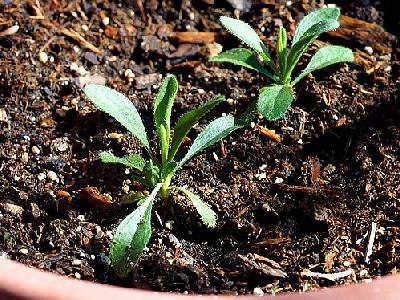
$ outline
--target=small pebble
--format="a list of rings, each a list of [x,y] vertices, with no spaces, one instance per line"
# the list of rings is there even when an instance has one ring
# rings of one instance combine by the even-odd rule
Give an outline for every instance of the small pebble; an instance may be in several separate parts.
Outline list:
[[[3,203],[5,204],[0,204],[0,206],[4,211],[14,215],[15,216],[22,216],[24,209],[20,206],[10,203]]]
[[[266,179],[266,173],[259,173],[261,174],[256,174],[254,177],[259,180]]]
[[[190,20],[194,20],[195,19],[195,15],[194,12],[190,12],[189,14],[189,18]]]
[[[107,26],[108,24],[109,26],[110,21],[109,17],[104,17],[102,20],[103,25]]]
[[[213,157],[215,161],[219,161],[219,158],[215,152],[213,152]]]
[[[229,105],[234,105],[235,103],[234,99],[230,98],[229,98],[226,100]]]
[[[105,236],[104,232],[103,232],[101,227],[97,225],[96,228],[96,232],[95,239],[100,239]]]
[[[279,184],[283,183],[283,179],[279,177],[277,177],[274,182],[275,184]]]
[[[89,72],[83,67],[85,66],[80,66],[77,73],[82,76],[84,76],[88,74]]]
[[[384,70],[386,73],[390,73],[392,71],[392,67],[390,66],[388,66],[384,68]]]
[[[38,155],[40,154],[40,149],[36,146],[32,146],[32,150],[31,148],[33,154]]]
[[[29,159],[29,156],[27,152],[23,152],[21,156],[21,162],[26,163],[28,163]]]
[[[50,180],[55,181],[58,179],[57,174],[53,171],[49,171],[47,174],[47,176]]]
[[[253,295],[262,297],[263,295],[264,297],[264,293],[262,289],[258,287],[255,287],[253,290]]]
[[[24,255],[28,254],[29,253],[28,249],[24,248],[22,248],[19,250],[19,254],[20,253]]]
[[[43,181],[46,177],[47,176],[43,173],[39,173],[37,176],[37,178],[39,181]]]
[[[369,46],[367,46],[363,49],[370,55],[374,54],[373,53],[373,48]]]
[[[83,31],[87,32],[89,29],[89,27],[85,24],[84,23],[81,27]]]
[[[128,79],[129,82],[133,81],[133,80],[135,77],[135,75],[131,69],[126,69],[124,73],[125,78]]]
[[[168,220],[165,224],[165,228],[169,230],[172,230],[172,226],[173,222],[169,221]]]
[[[78,64],[76,62],[72,62],[70,66],[70,70],[74,72],[78,72],[79,68]]]
[[[45,64],[46,63],[47,63],[49,58],[47,54],[45,52],[41,51],[39,54],[39,58],[41,62]]]
[[[81,274],[77,272],[74,274],[75,278],[80,279],[81,279]]]
[[[124,184],[122,187],[122,191],[126,194],[128,194],[130,189],[129,186],[130,185]]]
[[[82,262],[82,261],[78,259],[74,259],[72,262],[72,265],[75,266],[80,266]]]

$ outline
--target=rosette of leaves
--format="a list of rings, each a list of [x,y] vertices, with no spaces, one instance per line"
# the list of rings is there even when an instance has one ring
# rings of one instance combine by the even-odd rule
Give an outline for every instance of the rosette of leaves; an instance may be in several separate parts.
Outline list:
[[[294,98],[293,86],[308,74],[316,70],[324,68],[330,65],[342,62],[353,62],[353,54],[350,48],[339,46],[329,45],[318,50],[311,58],[307,66],[296,78],[292,80],[292,73],[296,65],[309,47],[322,33],[333,30],[339,27],[338,19],[341,11],[337,8],[323,8],[312,12],[303,18],[296,29],[295,34],[290,47],[287,47],[287,34],[284,28],[280,27],[277,38],[277,45],[276,47],[277,57],[276,61],[273,60],[265,46],[255,31],[246,23],[240,20],[224,16],[220,17],[220,21],[225,28],[250,48],[236,48],[229,50],[211,58],[210,61],[215,62],[225,62],[241,66],[260,73],[272,80],[272,84],[264,87],[260,89],[257,104],[258,111],[268,120],[275,120],[281,118],[288,109]]]
[[[120,93],[106,86],[91,84],[84,88],[84,93],[97,107],[111,116],[130,132],[143,146],[148,155],[147,159],[137,154],[130,154],[120,158],[109,152],[101,152],[100,157],[103,162],[122,164],[138,172],[133,178],[140,182],[153,192],[147,197],[137,192],[131,192],[127,197],[138,202],[138,207],[121,222],[115,232],[110,249],[111,262],[117,275],[124,277],[128,275],[140,257],[151,236],[151,219],[153,203],[158,198],[165,200],[170,196],[170,192],[174,191],[184,194],[191,202],[205,225],[212,228],[216,225],[217,215],[207,203],[203,202],[199,196],[183,187],[172,186],[171,182],[176,172],[188,161],[197,154],[225,137],[235,130],[247,124],[243,121],[230,115],[219,117],[207,125],[194,140],[192,144],[182,159],[176,161],[176,155],[187,135],[200,118],[224,99],[223,97],[217,97],[197,108],[185,113],[180,117],[172,131],[170,122],[173,103],[178,90],[178,82],[174,75],[170,75],[164,79],[154,102],[153,118],[158,138],[161,155],[157,154],[151,146],[147,137],[146,129],[135,107],[129,99]]]

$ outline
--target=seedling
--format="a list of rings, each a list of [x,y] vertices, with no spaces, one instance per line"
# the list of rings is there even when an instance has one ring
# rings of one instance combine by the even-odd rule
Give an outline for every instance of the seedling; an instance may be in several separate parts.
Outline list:
[[[231,33],[247,45],[251,49],[241,48],[236,48],[229,50],[211,58],[210,61],[215,62],[225,62],[242,66],[265,75],[272,80],[273,84],[264,87],[260,89],[257,104],[258,111],[268,120],[275,120],[281,118],[288,109],[294,98],[293,86],[308,74],[314,71],[336,63],[353,61],[353,54],[350,49],[340,46],[327,46],[320,49],[316,52],[309,62],[307,67],[292,81],[292,73],[297,63],[309,47],[318,37],[322,33],[333,30],[339,27],[338,19],[340,15],[340,10],[336,8],[322,8],[307,15],[299,24],[295,32],[290,50],[287,47],[287,31],[282,27],[280,27],[277,38],[277,44],[276,48],[277,56],[277,62],[273,61],[264,44],[256,33],[248,24],[243,21],[224,16],[220,18],[222,25]]]
[[[198,153],[225,137],[235,130],[244,126],[244,122],[229,115],[218,118],[207,125],[195,139],[184,157],[178,163],[175,159],[177,153],[188,133],[201,117],[223,100],[223,97],[218,97],[193,110],[182,115],[178,120],[172,133],[170,126],[170,122],[172,107],[178,88],[178,83],[175,77],[171,75],[165,78],[155,99],[153,116],[161,152],[161,157],[151,148],[144,125],[135,107],[130,100],[120,93],[105,86],[92,84],[85,87],[84,91],[87,97],[100,109],[112,116],[124,127],[143,145],[149,156],[147,160],[137,154],[130,154],[120,158],[109,152],[100,153],[101,160],[106,163],[116,163],[124,165],[137,171],[141,175],[136,175],[134,179],[144,184],[152,192],[147,198],[139,193],[133,192],[128,195],[138,201],[138,207],[119,224],[114,235],[110,249],[111,262],[116,273],[122,277],[127,276],[137,262],[150,238],[151,234],[151,216],[153,203],[157,197],[167,201],[171,191],[183,193],[191,202],[197,211],[203,223],[209,227],[215,227],[217,216],[210,206],[201,200],[199,196],[182,187],[171,186],[171,181],[176,172],[188,161]]]

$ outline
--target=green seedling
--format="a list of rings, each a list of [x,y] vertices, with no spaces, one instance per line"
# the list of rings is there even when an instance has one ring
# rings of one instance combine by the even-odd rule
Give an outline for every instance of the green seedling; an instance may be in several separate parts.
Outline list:
[[[318,37],[322,33],[333,30],[339,27],[338,19],[340,15],[340,10],[336,8],[321,8],[307,15],[299,24],[295,32],[290,49],[287,46],[287,34],[284,28],[280,27],[277,38],[277,44],[276,48],[277,56],[276,62],[273,61],[264,44],[256,33],[248,24],[243,21],[224,16],[220,17],[220,22],[228,31],[239,39],[251,49],[237,48],[229,50],[211,58],[210,61],[215,62],[225,62],[242,66],[249,69],[263,74],[272,80],[273,84],[264,87],[260,89],[257,104],[258,111],[268,120],[275,120],[281,118],[288,109],[294,98],[293,86],[308,74],[314,71],[336,63],[353,61],[353,54],[351,50],[345,47],[332,45],[321,48],[312,57],[305,69],[292,81],[292,72],[300,59],[309,47]]]
[[[149,156],[148,160],[137,154],[130,154],[120,158],[109,152],[100,153],[101,160],[106,163],[116,163],[124,165],[137,171],[138,175],[133,178],[140,182],[153,192],[147,197],[135,191],[126,196],[138,201],[138,207],[119,224],[114,235],[110,250],[111,261],[114,269],[119,276],[123,277],[127,276],[137,262],[150,238],[151,234],[151,216],[153,203],[158,197],[167,202],[171,191],[179,192],[185,195],[191,202],[205,225],[213,228],[216,224],[217,216],[210,206],[201,200],[199,196],[184,188],[171,185],[171,181],[176,173],[184,164],[201,151],[222,139],[238,128],[245,126],[246,122],[229,115],[217,118],[206,126],[196,138],[181,160],[176,161],[176,155],[188,133],[201,117],[223,100],[223,97],[218,97],[193,110],[182,115],[178,120],[172,132],[170,125],[172,106],[178,90],[178,83],[175,77],[171,75],[165,78],[155,99],[153,116],[159,143],[161,155],[157,155],[150,145],[144,125],[135,107],[130,100],[117,91],[104,86],[91,84],[85,87],[84,91],[86,95],[98,108],[107,113],[115,119],[133,135],[144,147]]]

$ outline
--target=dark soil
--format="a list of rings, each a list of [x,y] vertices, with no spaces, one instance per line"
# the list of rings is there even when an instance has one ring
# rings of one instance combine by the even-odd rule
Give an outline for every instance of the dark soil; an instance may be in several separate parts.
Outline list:
[[[109,149],[118,154],[142,151],[136,142],[114,121],[88,103],[81,90],[85,70],[107,84],[126,94],[138,108],[146,123],[151,125],[152,101],[161,77],[168,73],[176,74],[180,82],[179,96],[174,107],[174,117],[218,94],[225,94],[229,101],[222,104],[199,124],[191,135],[195,136],[205,123],[224,113],[239,114],[256,98],[258,89],[267,83],[266,79],[237,67],[207,64],[208,51],[215,48],[215,44],[187,43],[171,36],[178,31],[218,31],[217,42],[227,49],[238,45],[237,41],[224,32],[216,20],[221,15],[233,15],[234,9],[224,1],[151,1],[127,1],[22,1],[0,0],[0,252],[2,256],[39,268],[73,277],[131,287],[198,293],[245,294],[260,286],[264,292],[302,291],[339,284],[368,281],[378,276],[395,273],[400,265],[400,160],[400,135],[398,18],[389,1],[339,1],[343,14],[382,26],[386,31],[367,34],[365,39],[344,37],[341,33],[322,36],[311,52],[324,43],[332,42],[352,48],[356,55],[356,63],[333,66],[307,77],[297,88],[297,100],[284,118],[276,122],[256,120],[254,127],[238,131],[192,160],[175,178],[175,183],[189,187],[213,207],[219,217],[216,229],[208,229],[201,225],[193,209],[182,196],[173,195],[176,217],[164,218],[161,202],[156,204],[151,241],[133,275],[122,282],[113,275],[108,256],[110,237],[117,223],[135,207],[117,204],[126,191],[139,188],[125,169],[102,164],[97,157],[98,151]],[[296,23],[306,12],[322,5],[319,1],[293,1],[289,7],[284,0],[255,1],[250,12],[239,15],[257,29],[273,53],[274,37],[280,25],[287,27],[292,37]],[[280,143],[265,135],[266,127],[282,137]],[[310,272],[338,275],[336,280],[328,280]],[[7,35],[3,32],[17,24],[20,30]],[[48,55],[47,63],[38,59],[41,51]],[[84,39],[75,38],[71,28]],[[369,238],[376,223],[376,235]],[[373,247],[368,251],[369,239]]]

